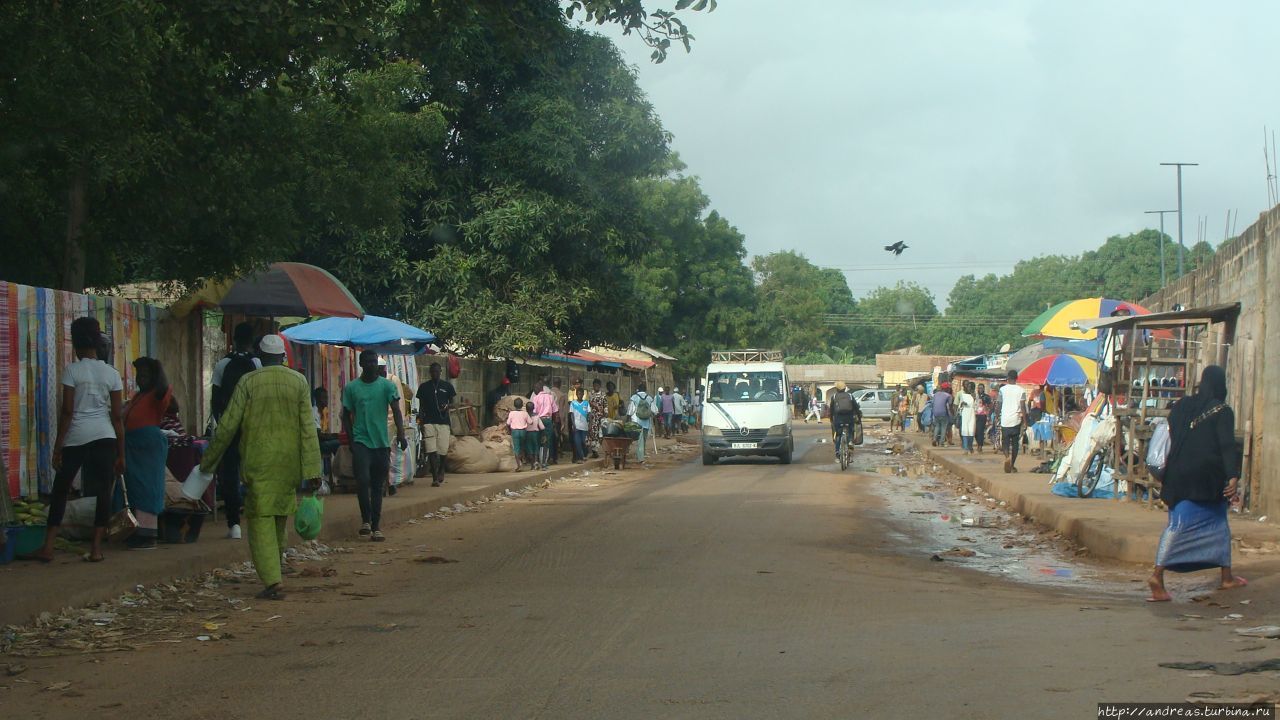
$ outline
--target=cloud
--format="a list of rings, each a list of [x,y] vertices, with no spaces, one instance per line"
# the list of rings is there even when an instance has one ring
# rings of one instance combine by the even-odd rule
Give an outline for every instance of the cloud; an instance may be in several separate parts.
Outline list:
[[[1265,172],[1261,156],[1262,125],[1280,126],[1280,102],[1274,94],[1271,31],[1280,19],[1280,5],[1264,2],[1213,3],[964,1],[773,3],[739,0],[688,18],[696,39],[692,54],[675,53],[661,66],[649,63],[646,49],[635,37],[616,37],[670,131],[676,148],[723,215],[745,232],[751,254],[793,247],[823,266],[904,265],[901,271],[848,274],[855,296],[902,279],[922,281],[943,303],[961,273],[1006,272],[1016,260],[1052,253],[1076,253],[1102,245],[1107,237],[1155,225],[1142,211],[1175,207],[1174,172],[1160,161],[1200,162],[1184,174],[1186,244],[1194,244],[1198,216],[1207,214],[1210,242],[1221,242],[1226,211],[1239,208],[1242,230],[1266,207]],[[879,248],[896,239],[906,239],[912,247],[896,262]],[[911,267],[925,262],[981,264],[939,271]]]

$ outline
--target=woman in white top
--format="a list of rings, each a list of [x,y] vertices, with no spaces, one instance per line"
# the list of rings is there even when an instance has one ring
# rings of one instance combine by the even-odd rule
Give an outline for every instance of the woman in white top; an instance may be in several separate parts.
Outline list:
[[[71,323],[71,339],[77,360],[66,367],[62,377],[63,392],[61,409],[52,460],[56,473],[54,481],[44,546],[27,558],[47,563],[52,561],[54,544],[64,515],[71,484],[77,473],[81,473],[84,494],[97,496],[91,551],[82,557],[87,561],[100,562],[103,558],[101,546],[105,536],[110,515],[114,479],[125,472],[121,405],[123,388],[122,378],[115,368],[99,359],[98,348],[102,335],[98,321],[91,317],[81,317]]]
[[[959,413],[960,419],[960,432],[962,443],[962,448],[965,454],[972,454],[977,421],[976,416],[976,400],[973,394],[974,385],[971,381],[963,382],[962,389],[955,396],[954,403]]]

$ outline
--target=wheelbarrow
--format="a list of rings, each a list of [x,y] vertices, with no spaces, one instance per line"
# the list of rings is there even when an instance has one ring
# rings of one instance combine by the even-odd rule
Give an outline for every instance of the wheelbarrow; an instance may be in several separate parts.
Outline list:
[[[626,465],[626,459],[633,441],[631,437],[616,437],[606,436],[601,438],[601,449],[606,458],[612,459],[613,463],[615,469],[625,469]]]

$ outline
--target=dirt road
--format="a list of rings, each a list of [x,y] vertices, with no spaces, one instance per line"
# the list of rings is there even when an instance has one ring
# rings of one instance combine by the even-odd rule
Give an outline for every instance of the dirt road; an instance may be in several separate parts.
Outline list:
[[[1205,604],[1145,605],[1140,594],[1019,583],[930,558],[926,540],[908,529],[913,519],[884,504],[874,484],[918,480],[831,470],[822,430],[805,429],[796,465],[746,461],[707,468],[687,463],[649,472],[595,473],[524,498],[485,505],[477,512],[391,528],[385,546],[357,543],[311,567],[331,567],[335,575],[289,578],[289,599],[275,603],[251,600],[257,585],[249,580],[228,593],[244,603],[177,614],[191,628],[181,642],[158,642],[136,652],[0,659],[26,666],[20,674],[0,680],[4,716],[27,718],[582,718],[1093,717],[1098,701],[1180,701],[1196,690],[1235,697],[1276,687],[1274,674],[1208,678],[1158,667],[1165,660],[1239,660],[1271,657],[1279,641],[1239,641]],[[1260,612],[1264,581],[1225,602],[1254,598],[1252,614]]]

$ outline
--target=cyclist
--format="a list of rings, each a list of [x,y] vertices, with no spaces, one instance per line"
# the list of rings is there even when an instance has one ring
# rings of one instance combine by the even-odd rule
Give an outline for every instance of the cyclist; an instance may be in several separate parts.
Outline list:
[[[831,415],[831,422],[833,438],[836,442],[836,457],[838,461],[842,448],[839,440],[842,433],[848,433],[847,438],[851,443],[855,419],[861,418],[861,410],[856,400],[847,389],[844,381],[838,381],[828,399]]]

